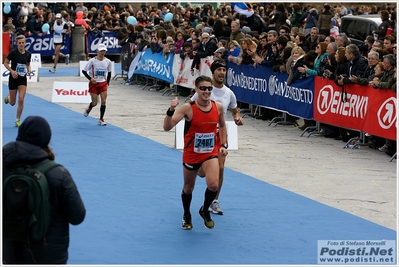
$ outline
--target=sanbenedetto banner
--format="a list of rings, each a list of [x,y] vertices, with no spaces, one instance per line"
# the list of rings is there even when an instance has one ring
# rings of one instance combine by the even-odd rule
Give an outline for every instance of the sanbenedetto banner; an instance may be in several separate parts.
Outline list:
[[[396,140],[397,124],[397,109],[396,111],[397,101],[396,94],[391,90],[374,89],[370,86],[348,85],[345,86],[346,94],[342,96],[342,88],[332,83],[328,79],[323,80],[320,76],[315,78],[314,101],[314,119],[323,123],[335,125],[340,127],[363,131],[369,134],[394,140]]]
[[[226,84],[236,95],[237,100],[247,103],[266,107],[286,112],[292,115],[307,119],[313,119],[313,98],[314,79],[311,77],[301,80],[294,81],[291,85],[287,85],[288,73],[274,73],[271,67],[259,65],[255,68],[251,65],[237,65],[229,62],[227,71]]]

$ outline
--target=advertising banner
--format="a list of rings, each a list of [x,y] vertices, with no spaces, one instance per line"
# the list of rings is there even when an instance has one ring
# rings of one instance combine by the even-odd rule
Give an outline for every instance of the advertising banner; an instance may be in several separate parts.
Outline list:
[[[106,45],[107,49],[107,50],[106,54],[111,55],[117,55],[121,54],[122,50],[122,46],[119,45],[119,41],[116,36],[118,32],[112,31],[103,31],[103,36],[101,37],[96,33],[92,32],[88,32],[87,35],[88,39],[87,37],[88,54],[97,54],[96,50],[99,44],[101,43]]]
[[[327,80],[323,80],[319,77],[315,77],[315,94],[314,119],[321,122],[351,129],[360,130],[369,134],[394,140],[396,140],[397,122],[397,105],[396,94],[391,90],[374,89],[370,86],[348,85],[345,86],[345,92],[343,93],[341,88]]]
[[[170,53],[165,57],[162,52],[158,53],[154,53],[149,49],[141,53],[141,57],[138,61],[135,69],[134,70],[134,74],[141,74],[153,77],[173,84],[174,81],[172,71],[174,59],[174,54]],[[133,60],[132,64],[136,61]]]
[[[88,91],[88,82],[54,82],[53,86],[52,97],[52,102],[59,103],[86,103],[86,104],[91,102],[91,97]]]
[[[227,72],[226,85],[232,89],[236,95],[237,100],[247,103],[267,107],[286,112],[292,115],[307,119],[313,119],[314,80],[313,77],[295,81],[289,87],[286,82],[288,77],[287,73],[273,72],[271,68],[259,65],[255,68],[251,65],[237,65],[229,62]]]
[[[37,53],[41,55],[42,56],[50,56],[54,55],[53,33],[52,33],[41,36],[42,37],[32,35],[26,37],[26,42],[25,49],[28,51],[32,53]],[[66,35],[65,41],[65,45],[61,47],[61,48],[60,52],[64,54],[70,54],[70,42],[71,38],[70,35]],[[13,48],[17,48],[17,46],[14,41],[13,44]]]

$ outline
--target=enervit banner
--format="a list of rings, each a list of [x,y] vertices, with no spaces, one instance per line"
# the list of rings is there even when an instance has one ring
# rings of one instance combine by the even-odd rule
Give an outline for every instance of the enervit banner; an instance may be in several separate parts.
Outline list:
[[[37,53],[41,55],[42,56],[50,56],[54,55],[54,53],[53,34],[52,33],[40,37],[38,36],[31,35],[26,37],[26,42],[25,49],[32,53]],[[70,39],[71,39],[69,35],[66,35],[65,41],[65,45],[61,47],[61,53],[66,54],[70,54]],[[13,48],[17,48],[17,47],[14,41],[13,42]]]
[[[107,49],[106,55],[107,54],[112,55],[117,54],[121,54],[122,48],[123,47],[119,45],[119,42],[117,38],[116,39],[117,32],[111,31],[103,31],[103,36],[101,37],[97,35],[99,34],[92,32],[88,32],[87,35],[88,40],[87,45],[89,54],[97,54],[96,50],[99,44],[101,43],[106,45]]]
[[[342,89],[329,81],[316,76],[315,81],[315,94],[314,119],[318,121],[346,128],[358,130],[374,135],[394,140],[396,140],[397,122],[397,103],[396,94],[391,90],[374,89],[370,86],[348,85],[345,86],[346,96],[344,93],[344,103],[342,100]]]
[[[289,86],[285,83],[288,77],[287,73],[274,73],[271,68],[259,65],[255,68],[251,65],[237,65],[229,62],[227,72],[226,85],[234,91],[238,100],[244,102],[267,107],[287,112],[287,113],[307,119],[313,119],[314,80],[312,77],[302,80],[296,81]]]

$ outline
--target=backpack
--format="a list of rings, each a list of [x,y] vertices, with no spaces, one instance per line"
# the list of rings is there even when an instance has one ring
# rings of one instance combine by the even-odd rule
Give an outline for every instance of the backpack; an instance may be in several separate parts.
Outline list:
[[[51,216],[50,211],[51,207],[50,200],[50,192],[48,182],[45,174],[59,164],[53,161],[49,161],[36,168],[28,165],[16,165],[8,172],[4,178],[3,187],[3,238],[8,238],[16,241],[25,242],[44,240],[48,228],[50,223]]]

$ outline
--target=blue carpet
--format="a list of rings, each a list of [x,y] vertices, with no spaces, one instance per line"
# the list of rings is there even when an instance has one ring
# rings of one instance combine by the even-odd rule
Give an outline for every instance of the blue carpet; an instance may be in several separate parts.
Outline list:
[[[190,231],[181,231],[182,206],[180,196],[182,185],[182,175],[181,152],[111,125],[99,127],[95,118],[85,117],[81,114],[28,94],[23,117],[38,115],[45,117],[50,123],[53,134],[50,145],[55,152],[56,160],[69,169],[79,189],[87,209],[87,217],[80,226],[71,226],[71,236],[69,264],[317,264],[317,240],[396,240],[396,232],[384,227],[235,171],[226,168],[225,175],[226,181],[223,187],[223,207],[226,215],[220,216],[214,215],[215,229],[211,230],[205,228],[197,210],[202,204],[205,187],[204,179],[198,179],[193,195],[192,209],[194,229]],[[16,139],[17,131],[14,122],[16,107],[3,106],[3,144]],[[3,98],[9,89],[3,84]]]

